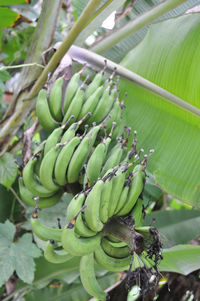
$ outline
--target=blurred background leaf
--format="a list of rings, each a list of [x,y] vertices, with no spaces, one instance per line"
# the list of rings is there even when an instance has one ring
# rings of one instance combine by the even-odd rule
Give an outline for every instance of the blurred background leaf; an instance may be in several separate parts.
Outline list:
[[[187,202],[195,206],[199,206],[200,188],[200,168],[199,143],[200,139],[199,122],[199,117],[188,111],[171,103],[156,95],[128,81],[123,80],[119,83],[122,95],[127,91],[128,95],[126,103],[125,119],[129,126],[138,132],[139,147],[144,148],[146,152],[152,148],[156,150],[149,160],[148,168],[155,178],[156,182],[168,193],[180,200]],[[199,64],[199,54],[200,43],[198,38],[200,27],[199,13],[194,14],[190,14],[175,18],[152,25],[144,40],[126,56],[122,62],[122,65],[171,92],[199,109],[200,106],[199,100],[200,88],[198,81],[200,71]]]
[[[175,245],[179,244],[188,243],[193,239],[197,238],[200,234],[200,212],[197,210],[187,210],[184,209],[180,210],[169,211],[164,210],[152,212],[146,216],[144,224],[148,225],[152,224],[152,220],[156,220],[153,222],[153,226],[157,228],[161,235],[161,240],[163,241],[164,247],[171,245]]]
[[[200,246],[194,245],[178,245],[168,249],[165,249],[162,254],[163,258],[159,265],[159,269],[160,271],[171,272],[179,273],[184,275],[188,275],[190,273],[199,269],[200,269]]]

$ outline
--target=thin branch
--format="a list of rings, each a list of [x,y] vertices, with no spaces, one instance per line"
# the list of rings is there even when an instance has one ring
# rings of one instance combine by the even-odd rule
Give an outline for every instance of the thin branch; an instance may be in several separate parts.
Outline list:
[[[93,51],[97,53],[101,53],[105,52],[105,51],[118,43],[123,39],[129,35],[134,33],[143,27],[159,17],[165,13],[176,7],[184,2],[188,1],[186,0],[166,0],[156,5],[133,20],[127,23],[127,24],[106,37],[97,44],[90,48]]]
[[[88,22],[88,21],[93,15],[97,7],[98,7],[102,0],[90,0],[88,4],[85,8],[80,16],[77,21],[71,29],[67,36],[53,56],[44,70],[29,93],[28,98],[33,98],[39,91],[43,86],[48,76],[48,73],[54,71],[60,61],[69,49]]]
[[[28,207],[24,204],[15,191],[11,186],[9,190],[13,193],[13,194],[22,207],[26,210],[27,208]]]
[[[139,75],[107,59],[107,70],[113,71],[117,68],[116,73],[126,79],[160,96],[165,100],[169,101],[174,104],[183,109],[200,117],[200,110],[194,106],[186,102],[182,99],[146,79]],[[77,46],[72,46],[69,51],[69,55],[75,60],[76,60],[82,64],[86,64],[90,66],[95,67],[98,69],[102,69],[105,64],[105,58],[91,51],[81,48]]]
[[[42,65],[37,63],[26,63],[28,64],[23,64],[11,66],[4,66],[0,67],[0,71],[4,70],[13,69],[21,68],[26,67],[35,66],[43,69],[46,68]]]

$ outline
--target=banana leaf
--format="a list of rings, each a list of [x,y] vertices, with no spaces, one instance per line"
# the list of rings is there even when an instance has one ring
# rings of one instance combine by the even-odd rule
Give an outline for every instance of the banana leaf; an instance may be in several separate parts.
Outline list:
[[[155,152],[148,161],[148,168],[153,174],[159,185],[168,193],[183,201],[191,204],[195,206],[200,207],[200,134],[199,126],[200,122],[199,116],[186,109],[182,106],[175,104],[126,80],[120,82],[120,87],[122,94],[128,91],[128,97],[126,102],[125,119],[127,123],[133,129],[138,131],[139,147],[143,147],[147,153],[149,149],[155,149]],[[189,103],[195,108],[200,108],[200,90],[199,79],[200,75],[199,60],[200,42],[199,38],[200,24],[200,16],[198,12],[193,14],[188,14],[157,23],[151,26],[143,41],[126,56],[121,63],[124,67],[133,71],[184,100],[185,103]]]

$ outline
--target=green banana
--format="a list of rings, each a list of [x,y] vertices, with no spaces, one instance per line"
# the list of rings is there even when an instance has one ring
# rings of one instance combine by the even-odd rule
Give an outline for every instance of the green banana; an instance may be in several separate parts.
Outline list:
[[[84,117],[77,122],[74,123],[70,125],[70,126],[65,132],[62,137],[60,142],[63,143],[68,140],[72,139],[75,135],[77,131],[79,128],[79,127],[84,121],[87,117],[91,115],[91,113],[87,113]],[[75,117],[72,114],[73,118]]]
[[[121,120],[122,110],[119,100],[117,99],[114,103],[112,108],[108,115],[112,116],[105,122],[105,126],[107,127],[107,130],[110,130],[112,126],[112,123],[115,122],[118,124],[116,125],[120,124]],[[115,135],[119,134],[118,133],[116,129],[118,129],[118,125],[114,130],[113,132],[113,136],[115,139]]]
[[[64,115],[65,115],[69,107],[74,96],[75,95],[79,85],[80,77],[81,73],[79,72],[77,73],[75,73],[70,80],[67,86],[65,93],[63,107],[63,111]]]
[[[53,178],[53,175],[55,163],[59,153],[60,152],[62,147],[63,147],[63,144],[56,144],[44,157],[41,164],[40,169],[40,173],[39,177],[42,184],[45,188],[50,190],[55,191],[59,189],[60,188],[55,182]]]
[[[86,136],[86,137],[88,136],[90,138],[89,143],[90,147],[92,147],[96,141],[97,137],[98,134],[100,130],[103,126],[104,124],[102,123],[98,125],[95,124],[97,123],[93,123],[93,126],[89,131]]]
[[[95,232],[88,228],[84,221],[83,222],[83,217],[81,213],[81,210],[84,204],[85,199],[86,197],[84,192],[83,192],[73,197],[73,198],[70,202],[67,208],[67,221],[69,222],[75,218],[75,220],[76,220],[74,225],[76,234],[83,237],[90,237],[96,235],[97,232]]]
[[[86,169],[86,173],[85,173],[87,180],[89,184],[88,186],[90,186],[94,185],[98,178],[100,174],[104,160],[106,152],[106,144],[103,142],[102,142],[98,144],[94,150],[87,163]]]
[[[130,214],[134,219],[134,223],[136,227],[138,227],[142,226],[144,220],[143,207],[143,200],[140,198],[139,197],[134,207],[133,208],[132,212]]]
[[[94,186],[92,188],[88,194],[86,198],[85,203],[86,208],[84,212],[85,220],[89,228],[94,231],[98,232],[102,230],[103,226],[103,224],[100,219],[99,212],[101,197],[101,192],[104,185],[104,183],[102,180],[98,180]]]
[[[39,198],[35,195],[32,194],[26,187],[23,182],[23,180],[21,176],[19,179],[19,189],[20,195],[23,201],[30,206],[34,207],[36,203],[36,200],[34,199],[38,199],[37,203],[37,207],[40,208],[48,208],[53,206],[57,204],[59,201],[64,191],[60,190],[51,196],[44,198],[39,197]]]
[[[110,156],[110,152],[108,152],[108,157],[107,155],[106,160],[103,166],[101,173],[101,177],[105,176],[106,172],[110,169],[117,165],[121,162],[121,158],[123,153],[123,145],[121,145],[116,148],[115,152],[112,152]]]
[[[89,112],[93,113],[99,101],[99,100],[103,93],[105,87],[101,86],[94,91],[94,93],[89,96],[84,103],[81,111],[79,115],[79,119],[83,117],[84,116]]]
[[[31,218],[31,222],[33,231],[41,240],[47,241],[52,239],[53,240],[59,242],[61,241],[61,235],[63,230],[62,229],[58,229],[54,228],[44,225],[39,221],[37,213],[37,210],[35,210]]]
[[[52,240],[51,240],[47,242],[44,251],[44,256],[47,261],[51,263],[58,264],[64,263],[64,262],[68,261],[74,257],[72,255],[67,253],[63,250],[59,251],[55,251],[56,245],[54,241]]]
[[[67,175],[67,179],[68,183],[73,183],[79,180],[79,174],[83,166],[87,159],[95,141],[100,128],[101,128],[101,125],[98,126],[94,126],[87,134],[82,140],[81,142],[75,151],[72,157],[68,167]]]
[[[87,87],[85,93],[85,99],[88,99],[94,92],[95,94],[95,92],[101,84],[103,77],[104,72],[106,67],[104,67],[101,72],[98,72],[95,76],[92,81]]]
[[[128,165],[126,164],[122,164],[118,169],[115,174],[111,180],[113,182],[112,185],[112,189],[109,201],[108,212],[108,216],[111,217],[114,215],[118,202],[120,198],[126,178],[126,172],[128,168]]]
[[[63,248],[70,254],[74,256],[83,256],[92,252],[100,245],[101,235],[99,232],[97,235],[91,237],[81,238],[78,237],[75,232],[75,226],[70,223],[71,224],[67,227],[63,229],[62,234],[61,240]]]
[[[75,116],[75,120],[77,120],[83,105],[83,103],[84,91],[82,85],[77,91],[71,102],[69,107],[63,119],[62,124],[63,124],[68,120],[71,115],[73,115]]]
[[[102,96],[99,101],[99,102],[94,112],[93,112],[92,116],[90,120],[94,121],[98,123],[102,122],[110,112],[112,108],[117,94],[116,93],[116,89],[112,89],[114,90],[110,91],[110,86],[108,86],[105,90]]]
[[[121,209],[124,205],[126,203],[129,190],[130,184],[131,184],[131,180],[128,178],[129,179],[125,179],[127,180],[125,181],[123,189],[120,195],[120,197],[118,201],[117,205],[115,209],[115,212],[113,213],[117,214]]]
[[[73,183],[79,180],[79,174],[89,154],[91,147],[89,146],[90,138],[85,136],[74,152],[69,164],[67,172],[67,182],[69,183]]]
[[[62,149],[59,153],[56,160],[54,168],[54,175],[57,183],[62,186],[66,184],[67,183],[67,179],[66,177],[67,173],[67,169],[72,156],[76,147],[80,144],[81,138],[76,136],[71,139],[72,140],[67,141]]]
[[[112,186],[113,182],[108,178],[104,183],[104,185],[101,194],[100,205],[99,212],[100,220],[104,223],[106,223],[109,218],[108,213],[109,202],[111,195],[112,190]]]
[[[101,246],[97,248],[96,248],[94,252],[94,256],[97,263],[101,265],[104,269],[113,272],[118,272],[128,270],[131,260],[131,256],[128,256],[124,258],[115,258],[110,256],[105,253]]]
[[[56,122],[53,118],[50,111],[46,95],[46,90],[42,89],[39,93],[37,98],[35,111],[38,118],[39,122],[42,126],[44,128],[49,131],[53,131],[54,129],[58,127],[59,123]]]
[[[63,117],[61,109],[62,99],[62,91],[63,81],[63,77],[60,77],[54,82],[51,88],[49,98],[49,105],[50,111],[53,117],[56,121],[61,121]]]
[[[145,173],[143,169],[144,169],[144,166],[140,164],[137,164],[133,170],[133,176],[132,183],[131,183],[128,195],[127,200],[125,204],[122,208],[122,209],[116,214],[120,216],[127,215],[131,210],[134,206],[143,190],[144,186]]]
[[[105,301],[106,299],[106,295],[107,295],[100,286],[97,280],[95,275],[94,264],[94,254],[92,253],[82,256],[82,257],[80,261],[80,276],[82,284],[85,289],[91,296],[95,297],[99,300]]]
[[[58,127],[54,130],[52,132],[48,137],[45,143],[44,150],[44,157],[48,152],[48,151],[52,149],[59,141],[59,139],[60,139],[64,129],[65,129],[65,125]]]
[[[130,250],[128,246],[118,246],[119,243],[116,243],[110,242],[105,238],[103,238],[101,242],[102,249],[103,249],[106,254],[114,258],[124,258],[130,255]]]
[[[52,191],[52,190],[47,189],[38,182],[35,175],[34,170],[36,164],[38,159],[37,158],[33,156],[28,162],[24,168],[23,171],[23,180],[25,185],[28,189],[32,193],[37,196],[42,197],[48,197],[53,195],[54,193],[55,195],[55,190]]]
[[[111,235],[107,235],[106,237],[110,242],[117,243],[121,243],[121,241],[113,236]]]

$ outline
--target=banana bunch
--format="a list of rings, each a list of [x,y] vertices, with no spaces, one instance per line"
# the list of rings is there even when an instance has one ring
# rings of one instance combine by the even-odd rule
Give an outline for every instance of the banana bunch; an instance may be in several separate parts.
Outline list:
[[[81,119],[77,122],[73,123],[66,129],[66,124],[54,129],[47,139],[40,144],[35,150],[31,158],[23,169],[23,175],[19,179],[19,189],[22,200],[30,206],[35,206],[36,200],[38,208],[47,208],[55,205],[60,199],[63,193],[66,189],[66,185],[72,185],[76,183],[82,184],[84,188],[92,186],[96,183],[97,179],[112,166],[118,164],[123,156],[128,153],[126,145],[128,141],[129,131],[126,135],[126,128],[114,146],[109,147],[113,141],[112,136],[116,123],[113,122],[109,135],[107,136],[105,131],[104,137],[99,144],[98,134],[104,126],[104,122],[97,125],[94,122],[92,127],[88,129],[86,124],[84,134],[80,129],[80,127],[86,117],[91,114],[88,113]]]
[[[22,200],[31,206],[35,206],[35,199],[38,203],[38,208],[46,208],[55,205],[59,200],[65,188],[66,184],[71,184],[77,182],[81,182],[81,172],[84,176],[84,166],[88,161],[87,172],[88,176],[87,181],[94,183],[98,178],[110,143],[112,138],[112,134],[115,124],[114,122],[112,128],[108,137],[105,136],[102,143],[98,144],[98,133],[104,125],[103,123],[98,125],[94,124],[90,129],[86,129],[82,136],[78,130],[84,119],[84,118],[68,127],[65,131],[66,124],[57,128],[49,135],[47,139],[40,144],[35,150],[31,158],[23,169],[22,177],[19,178],[19,189]],[[96,159],[98,162],[98,169],[95,170]]]
[[[122,116],[122,111],[124,107],[124,100],[121,102],[119,101],[117,85],[117,81],[114,81],[115,72],[105,81],[103,77],[105,68],[98,73],[97,73],[89,85],[86,85],[87,77],[82,83],[81,78],[81,74],[83,69],[79,72],[74,74],[69,82],[64,95],[62,94],[64,77],[58,78],[54,83],[51,89],[48,97],[45,89],[41,90],[38,95],[36,105],[36,114],[40,123],[45,130],[51,132],[62,124],[63,126],[67,121],[69,126],[72,122],[70,116],[74,116],[73,123],[81,119],[85,116],[87,116],[84,120],[83,124],[87,123],[90,127],[94,121],[97,125],[105,121],[106,131],[111,131],[112,123],[115,122],[120,125],[120,123]],[[116,127],[114,135],[117,136],[118,131]],[[86,114],[90,111],[90,115]]]
[[[143,248],[145,246],[148,250],[148,245],[143,244],[134,252],[127,243],[108,235],[104,235],[104,226],[114,217],[125,217],[130,216],[134,218],[134,222],[135,230],[140,238],[144,236],[148,242],[149,236],[147,227],[142,227],[143,218],[142,209],[142,200],[140,196],[144,187],[146,158],[136,165],[138,157],[132,162],[127,161],[133,151],[131,148],[123,160],[115,166],[107,170],[102,178],[98,178],[94,185],[88,187],[73,197],[68,206],[66,214],[67,224],[64,228],[60,229],[49,227],[41,223],[38,218],[36,209],[31,220],[33,231],[39,238],[47,242],[44,254],[45,258],[50,262],[55,263],[61,263],[71,259],[74,256],[80,256],[80,276],[84,287],[88,293],[100,300],[106,300],[106,294],[99,285],[95,275],[94,263],[97,263],[107,270],[114,272],[129,270],[131,263],[131,272],[138,268],[138,266],[153,267],[154,262],[148,259]],[[132,171],[129,170],[133,167]]]
[[[62,263],[68,261],[74,256],[80,256],[80,276],[84,287],[89,294],[101,300],[106,300],[107,296],[99,284],[95,274],[95,262],[111,272],[128,271],[132,273],[143,268],[154,269],[154,265],[161,257],[159,239],[155,232],[149,227],[142,227],[144,216],[142,194],[144,187],[146,175],[145,171],[147,163],[148,155],[141,156],[143,149],[137,151],[136,131],[134,130],[132,144],[129,140],[131,133],[131,128],[125,127],[121,129],[122,111],[124,107],[124,100],[120,101],[118,95],[117,80],[114,80],[115,72],[105,81],[103,77],[105,68],[97,74],[88,86],[81,78],[82,70],[73,75],[63,96],[63,78],[58,78],[53,85],[48,96],[43,88],[39,93],[36,104],[36,114],[41,125],[50,133],[46,140],[36,147],[31,158],[23,169],[22,175],[19,179],[19,190],[22,200],[31,206],[35,207],[31,220],[33,232],[42,240],[46,241],[44,256],[51,263]],[[44,225],[38,218],[38,208],[47,208],[55,205],[60,199],[64,192],[72,191],[73,184],[78,186],[78,191],[68,205],[66,215],[66,226],[54,228]],[[134,235],[134,243],[131,244],[118,235],[106,232],[107,225],[115,219],[122,221],[131,221],[131,230]],[[158,254],[155,258],[155,249]]]

